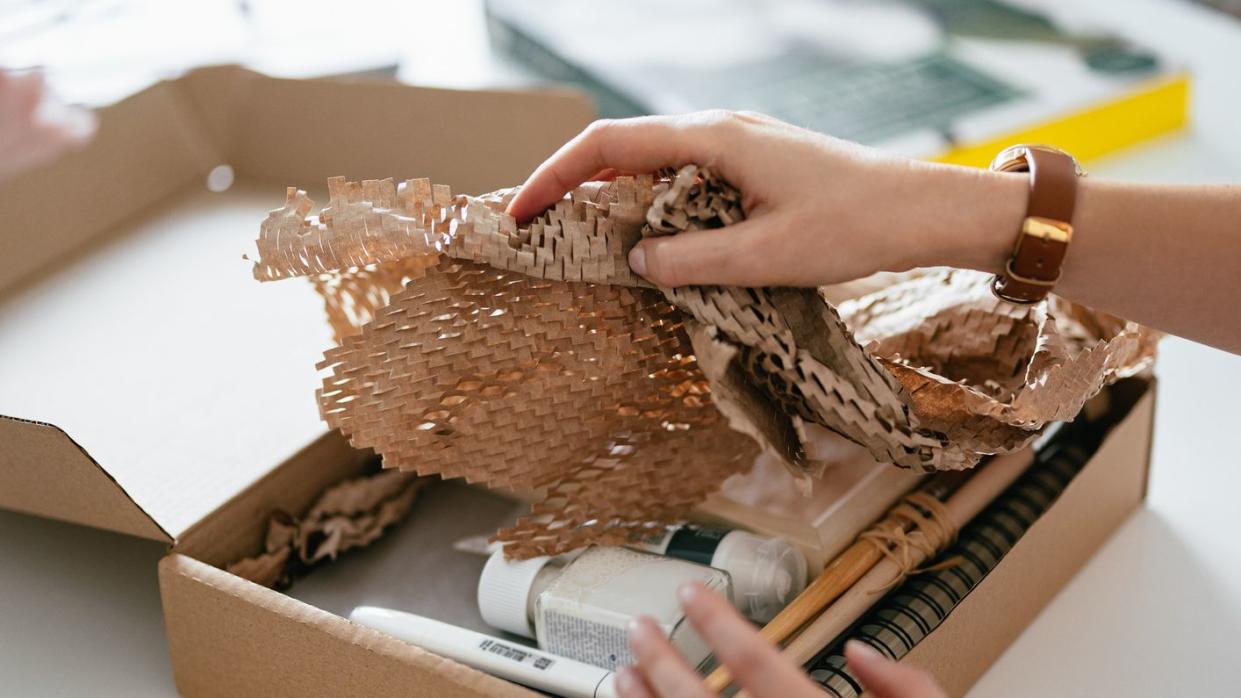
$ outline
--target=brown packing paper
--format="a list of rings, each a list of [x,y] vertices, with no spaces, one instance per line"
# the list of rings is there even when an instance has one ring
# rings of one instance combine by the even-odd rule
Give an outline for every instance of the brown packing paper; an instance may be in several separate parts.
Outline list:
[[[299,571],[351,549],[368,545],[382,535],[385,530],[405,517],[418,494],[430,480],[405,472],[389,470],[344,481],[324,491],[301,519],[279,509],[270,516],[263,553],[237,561],[226,568],[230,573],[268,587],[285,587]]]
[[[731,475],[748,469],[760,447],[773,449],[792,466],[805,465],[801,435],[805,422],[823,425],[866,447],[878,460],[931,470],[971,467],[984,454],[1020,450],[1050,421],[1070,418],[1103,384],[1150,367],[1155,336],[1144,328],[1059,301],[1022,309],[990,297],[985,274],[956,271],[918,272],[834,309],[817,289],[651,288],[626,265],[626,253],[643,236],[720,227],[743,218],[738,192],[708,172],[689,165],[678,172],[583,185],[525,228],[503,212],[513,189],[477,197],[458,196],[425,180],[329,181],[330,202],[315,218],[305,193],[291,188],[284,207],[271,213],[261,227],[254,275],[261,281],[309,275],[323,293],[340,346],[325,353],[320,413],[358,445],[382,453],[386,466],[508,487],[532,487],[546,492],[529,516],[498,535],[515,557],[562,552],[591,542],[623,542],[639,528],[677,521]]]

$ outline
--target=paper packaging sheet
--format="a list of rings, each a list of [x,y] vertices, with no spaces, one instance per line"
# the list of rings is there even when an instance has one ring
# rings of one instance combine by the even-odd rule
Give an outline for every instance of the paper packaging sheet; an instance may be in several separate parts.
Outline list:
[[[345,618],[358,605],[373,605],[405,610],[487,634],[499,634],[482,620],[477,604],[477,582],[487,557],[454,549],[456,541],[513,522],[521,505],[503,496],[458,482],[435,482],[419,494],[407,519],[368,546],[342,555],[338,561],[316,567],[313,572],[297,579],[285,592],[292,597]],[[462,516],[461,511],[470,511],[470,516]],[[505,636],[511,642],[517,636]]]
[[[408,514],[417,496],[432,480],[404,472],[388,470],[338,483],[321,494],[309,511],[299,517],[279,509],[270,516],[262,553],[229,565],[227,569],[230,573],[269,587],[286,587],[296,573],[327,560],[335,560],[340,553],[371,544]]]
[[[1048,421],[1069,419],[1107,382],[1150,368],[1156,339],[1152,331],[1057,299],[1026,308],[992,298],[985,275],[959,271],[916,272],[881,290],[833,308],[816,289],[696,287],[653,289],[629,270],[625,254],[642,236],[723,227],[744,218],[739,192],[708,170],[689,165],[674,173],[588,184],[574,191],[526,228],[503,212],[515,189],[473,198],[423,180],[329,180],[330,201],[315,219],[306,193],[289,188],[286,203],[262,223],[254,272],[260,281],[310,275],[323,294],[340,346],[325,353],[326,378],[318,395],[322,416],[357,445],[381,452],[386,466],[504,486],[545,489],[530,515],[497,535],[513,557],[558,553],[590,543],[621,543],[644,525],[672,522],[689,512],[729,476],[747,469],[761,448],[773,449],[792,466],[806,465],[799,431],[804,421],[823,425],[864,446],[879,460],[927,470],[971,467],[986,453],[1010,452],[1028,444]]]

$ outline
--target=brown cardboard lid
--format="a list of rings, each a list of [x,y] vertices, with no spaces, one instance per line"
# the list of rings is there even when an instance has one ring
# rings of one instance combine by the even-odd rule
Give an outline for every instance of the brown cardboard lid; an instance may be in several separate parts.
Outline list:
[[[249,250],[264,213],[282,203],[286,184],[317,189],[332,174],[358,178],[430,176],[459,184],[460,191],[483,192],[520,180],[541,160],[593,118],[590,102],[574,92],[459,91],[411,87],[393,83],[281,80],[229,66],[197,70],[100,110],[100,130],[91,146],[33,174],[0,184],[0,442],[0,506],[169,542],[323,433],[312,394],[319,382],[314,366],[331,340],[320,303],[307,284],[295,281],[259,285],[241,255]],[[205,174],[222,163],[233,167],[238,183],[223,194],[205,190]]]

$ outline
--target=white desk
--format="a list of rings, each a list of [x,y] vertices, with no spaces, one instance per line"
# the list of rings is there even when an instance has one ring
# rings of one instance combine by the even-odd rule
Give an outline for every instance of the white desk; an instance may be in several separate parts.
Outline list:
[[[1241,429],[1231,418],[1241,418],[1241,358],[1173,338],[1162,345],[1154,460],[1148,501],[1059,595],[979,683],[970,696],[1235,695],[1241,680],[1235,637],[1241,630],[1241,546],[1234,538],[1236,498],[1241,489],[1241,452],[1232,444]],[[155,566],[163,550],[158,544],[0,511],[0,679],[4,693],[14,695],[170,695],[174,690],[163,633]],[[1241,23],[1171,0],[1134,0],[1110,3],[1118,23],[1128,24],[1131,34],[1179,59],[1195,72],[1193,131],[1093,165],[1095,174],[1136,179],[1241,182]],[[477,17],[466,24],[481,30]]]

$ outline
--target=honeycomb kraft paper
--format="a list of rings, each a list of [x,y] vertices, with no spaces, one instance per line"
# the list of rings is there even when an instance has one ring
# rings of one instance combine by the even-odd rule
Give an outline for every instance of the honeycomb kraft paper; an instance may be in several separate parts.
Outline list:
[[[805,472],[804,423],[820,424],[865,447],[879,461],[928,470],[968,468],[986,454],[1016,451],[1034,439],[1048,422],[1071,419],[1107,382],[1150,369],[1157,337],[1146,328],[1057,299],[1029,307],[996,300],[983,273],[941,270],[894,275],[890,284],[832,307],[822,289],[717,287],[656,288],[629,271],[626,254],[642,237],[722,227],[744,218],[739,192],[707,170],[690,165],[678,171],[583,185],[524,228],[504,211],[515,189],[469,198],[424,180],[328,180],[330,201],[316,217],[306,192],[294,188],[261,225],[254,276],[261,281],[308,276],[322,295],[339,342],[319,365],[325,376],[317,396],[323,418],[358,446],[374,448],[389,467],[540,493],[529,515],[496,535],[513,558],[556,553],[593,543],[622,543],[649,526],[680,520],[731,475],[748,469],[763,448]]]

